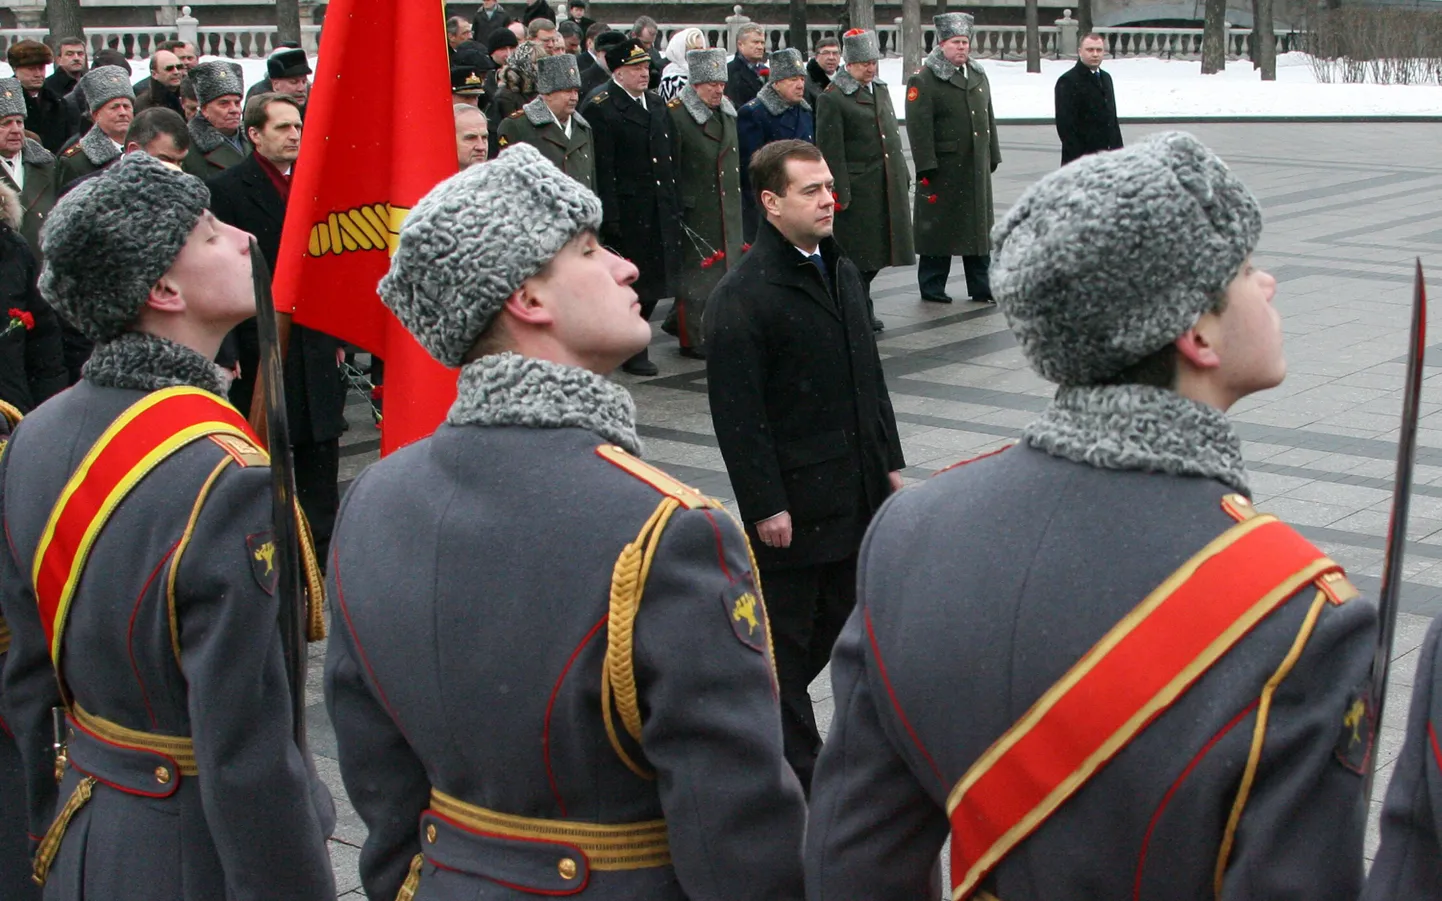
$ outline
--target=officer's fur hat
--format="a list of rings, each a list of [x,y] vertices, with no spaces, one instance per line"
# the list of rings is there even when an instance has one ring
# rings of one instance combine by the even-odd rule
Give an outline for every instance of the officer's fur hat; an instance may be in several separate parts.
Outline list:
[[[46,261],[38,283],[43,298],[91,340],[104,343],[120,336],[138,317],[155,282],[170,269],[211,198],[202,180],[171,168],[142,152],[123,156],[99,174],[82,181],[55,205],[42,230],[41,247]]]
[[[135,96],[128,72],[116,66],[103,66],[89,70],[78,82],[92,116],[107,103],[117,98],[127,98],[134,102]]]
[[[27,115],[25,96],[22,86],[16,78],[0,79],[0,120],[17,115],[23,117]]]
[[[1261,237],[1262,221],[1258,201],[1222,161],[1192,135],[1177,132],[1155,134],[1123,150],[1087,156],[1048,175],[1028,189],[993,231],[992,290],[1033,369],[1050,381],[1073,386],[1104,383],[1174,340],[1211,309]]]
[[[787,48],[771,53],[769,59],[769,70],[768,83],[775,83],[788,78],[806,75],[805,62],[799,50],[792,48]]]
[[[227,95],[244,96],[243,71],[239,65],[231,62],[217,60],[199,64],[190,71],[189,76],[195,88],[199,105],[204,106],[214,100]]]
[[[719,49],[697,49],[687,51],[685,58],[688,70],[688,83],[693,84],[728,82],[728,62],[726,50]]]
[[[576,56],[568,53],[538,59],[536,63],[537,71],[536,85],[538,94],[548,94],[557,91],[581,88],[581,80]]]
[[[858,29],[851,29],[844,34],[842,40],[843,47],[842,52],[843,60],[847,64],[875,61],[880,60],[881,56],[878,37],[875,32]]]
[[[267,73],[269,78],[291,78],[314,74],[304,50],[296,48],[282,48],[273,52],[267,59]]]
[[[10,45],[7,51],[7,62],[13,68],[45,65],[49,65],[53,59],[53,53],[47,45],[39,41],[26,39]]]
[[[957,37],[965,37],[969,38],[973,37],[974,16],[964,13],[946,13],[934,17],[934,23],[936,30],[938,43]]]
[[[404,221],[389,271],[377,287],[382,300],[429,353],[444,365],[456,367],[523,281],[539,272],[570,241],[584,230],[600,228],[601,203],[594,193],[559,170],[531,145],[517,142],[492,162],[468,168],[440,183],[415,206]]]

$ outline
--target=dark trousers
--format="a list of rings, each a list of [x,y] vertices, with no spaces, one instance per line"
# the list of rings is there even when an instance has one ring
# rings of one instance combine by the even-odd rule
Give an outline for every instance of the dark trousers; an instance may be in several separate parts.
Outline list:
[[[878,274],[880,270],[871,270],[860,272],[866,291],[866,297],[868,316],[875,321],[874,303],[871,296],[871,286],[873,281]]]
[[[945,296],[947,282],[951,271],[952,257],[923,255],[918,258],[918,280],[921,293],[924,298]],[[975,301],[991,300],[989,277],[990,256],[962,256],[968,296]]]
[[[292,446],[295,471],[297,498],[310,526],[317,555],[323,570],[327,567],[328,549],[340,501],[338,483],[339,459],[339,438],[326,441],[299,443]]]
[[[780,695],[785,756],[809,796],[809,786],[821,744],[808,687],[829,661],[832,648],[856,602],[856,555],[840,561],[804,567],[761,571],[762,588],[770,621]]]

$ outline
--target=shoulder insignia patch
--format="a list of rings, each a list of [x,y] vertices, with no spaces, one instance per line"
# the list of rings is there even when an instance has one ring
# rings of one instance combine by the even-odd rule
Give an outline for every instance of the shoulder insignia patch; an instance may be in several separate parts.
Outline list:
[[[932,473],[931,478],[938,476],[946,472],[959,468],[968,464],[1000,454],[1014,447],[1016,443],[1012,443],[996,450],[985,453],[978,456],[954,463]]]
[[[609,98],[609,90],[606,91],[602,91],[594,96],[591,101],[593,103],[599,103]]]
[[[508,136],[503,135],[498,138],[498,147],[505,147],[509,145],[510,141]]]
[[[664,495],[674,498],[688,509],[721,506],[716,502],[659,469],[635,457],[619,447],[612,445],[600,445],[595,449],[598,456],[651,486]]]
[[[246,551],[252,574],[261,588],[269,595],[274,595],[278,585],[278,573],[275,563],[276,548],[272,532],[268,530],[247,536],[246,543]]]
[[[525,109],[519,109],[507,115],[509,119],[517,119],[522,117],[525,113]]]
[[[1370,680],[1367,680],[1352,694],[1343,713],[1340,730],[1334,751],[1339,762],[1348,769],[1359,774],[1365,774],[1373,751],[1375,736],[1375,713],[1371,704]]]
[[[1243,522],[1260,515],[1248,498],[1240,494],[1230,493],[1223,497],[1221,503],[1222,509],[1237,522]]]
[[[914,85],[909,87],[907,93],[906,98],[908,102],[914,102],[919,98],[920,94],[919,87]]]
[[[753,574],[721,591],[721,600],[725,614],[737,639],[745,646],[759,653],[765,654],[768,646],[767,634],[768,628],[764,603],[752,582]]]
[[[220,434],[210,436],[210,440],[220,447],[242,467],[261,466],[268,466],[270,461],[268,453],[243,440],[231,435]]]
[[[82,151],[82,149],[78,142],[62,152],[61,156],[67,158],[75,156]]]

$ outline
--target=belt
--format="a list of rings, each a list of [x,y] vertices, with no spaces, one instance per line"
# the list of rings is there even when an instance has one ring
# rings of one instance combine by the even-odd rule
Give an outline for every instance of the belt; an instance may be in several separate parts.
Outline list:
[[[198,775],[193,742],[189,737],[158,734],[130,729],[89,713],[77,705],[71,705],[70,721],[102,742],[122,751],[132,751],[168,758],[180,775],[191,776]],[[162,785],[170,784],[172,776],[157,769],[154,773],[156,781]]]
[[[421,817],[424,858],[445,869],[479,876],[529,890],[558,895],[573,894],[585,889],[591,871],[623,871],[669,866],[671,858],[665,820],[655,820],[624,824],[600,824],[569,820],[540,819],[497,812],[473,805],[433,789],[430,808]],[[413,893],[420,877],[420,859],[414,863],[406,887]]]

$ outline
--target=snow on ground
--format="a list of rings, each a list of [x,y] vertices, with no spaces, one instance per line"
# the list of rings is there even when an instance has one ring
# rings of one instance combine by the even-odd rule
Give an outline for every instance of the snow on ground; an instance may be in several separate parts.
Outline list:
[[[1113,75],[1119,114],[1121,118],[1310,117],[1442,116],[1442,86],[1318,84],[1306,54],[1290,53],[1279,56],[1276,82],[1263,82],[1248,60],[1230,62],[1221,74],[1201,76],[1199,62],[1137,58],[1108,60],[1103,67]],[[1040,75],[1028,75],[1022,61],[982,60],[991,85],[998,120],[1050,119],[1054,112],[1053,90],[1057,78],[1075,63],[1069,60],[1043,60]],[[905,81],[901,76],[901,59],[886,59],[881,62],[879,77],[888,84],[898,116],[904,116]],[[265,60],[240,60],[248,87],[265,76]],[[148,61],[132,61],[132,78],[137,82],[148,75]],[[11,75],[9,68],[0,62],[0,78]]]
[[[1108,60],[1102,66],[1113,78],[1120,118],[1179,117],[1200,119],[1218,117],[1292,117],[1442,116],[1442,87],[1357,84],[1318,84],[1306,54],[1293,52],[1279,56],[1276,82],[1264,82],[1248,60],[1230,61],[1223,72],[1209,76],[1200,75],[1200,62],[1136,58]],[[998,120],[1049,119],[1054,115],[1054,86],[1058,77],[1075,64],[1073,60],[1043,60],[1041,74],[1028,75],[1024,61],[981,60],[991,84],[994,106]],[[905,84],[899,59],[882,60],[878,77],[887,82],[898,115],[904,116]]]

